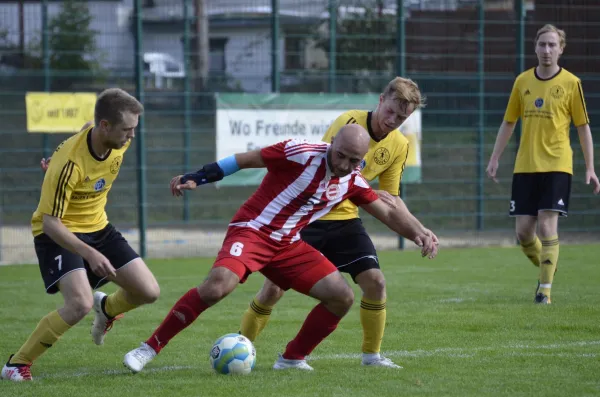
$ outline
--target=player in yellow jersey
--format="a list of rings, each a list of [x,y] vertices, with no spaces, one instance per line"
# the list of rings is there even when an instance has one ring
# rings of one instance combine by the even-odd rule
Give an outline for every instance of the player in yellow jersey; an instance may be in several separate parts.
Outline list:
[[[376,250],[359,217],[358,208],[349,201],[344,201],[325,216],[302,230],[301,238],[322,253],[342,272],[349,273],[354,281],[359,285],[363,293],[361,302],[360,317],[363,328],[362,365],[401,368],[389,359],[380,355],[380,348],[385,326],[386,314],[386,298],[385,279],[380,267]],[[423,106],[424,102],[417,84],[408,79],[397,77],[389,83],[381,95],[376,111],[350,110],[339,116],[329,128],[322,140],[330,143],[341,127],[347,124],[358,124],[367,130],[371,138],[368,151],[361,164],[361,173],[369,182],[379,177],[379,196],[390,205],[394,206],[416,225],[437,238],[412,215],[398,196],[401,179],[409,149],[408,140],[397,128],[417,109]],[[266,279],[264,285],[243,315],[240,332],[253,341],[266,325],[273,307],[285,292]]]
[[[566,44],[565,32],[552,25],[546,25],[536,32],[535,49],[539,65],[520,74],[515,81],[506,110],[487,169],[488,176],[495,180],[499,159],[509,140],[517,120],[521,118],[523,131],[514,169],[509,215],[516,217],[516,234],[524,253],[540,271],[534,302],[540,304],[551,304],[551,288],[559,256],[558,217],[567,215],[570,198],[573,156],[569,136],[569,129],[572,121],[577,129],[585,160],[586,168],[585,182],[592,185],[595,194],[600,193],[600,185],[594,169],[593,145],[588,116],[580,80],[574,75],[557,64]]]
[[[93,341],[99,345],[103,344],[104,336],[118,316],[141,305],[154,302],[160,294],[158,283],[144,262],[123,237],[108,221],[105,209],[108,194],[118,174],[125,152],[129,147],[143,107],[136,99],[124,91],[116,88],[106,90],[99,95],[95,107],[95,125],[89,123],[78,133],[61,143],[54,153],[45,174],[39,204],[32,218],[32,231],[41,274],[48,294],[63,293],[64,306],[46,315],[39,323],[28,339],[3,367],[0,378],[16,381],[32,380],[30,369],[32,363],[59,339],[68,330],[94,309],[95,317],[91,331]],[[121,287],[111,295],[91,291],[111,281]]]

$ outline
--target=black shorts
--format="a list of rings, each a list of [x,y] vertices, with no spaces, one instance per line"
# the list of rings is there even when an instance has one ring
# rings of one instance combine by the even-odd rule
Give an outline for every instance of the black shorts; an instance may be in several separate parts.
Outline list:
[[[349,220],[327,221],[316,221],[304,228],[301,232],[301,239],[319,251],[337,267],[340,272],[344,272],[349,274],[356,283],[356,276],[366,270],[376,268],[380,268],[376,251],[374,246],[359,218]]]
[[[80,256],[60,246],[44,233],[34,237],[34,244],[39,263],[40,271],[48,294],[55,294],[58,290],[58,281],[70,272],[80,269],[85,269],[90,285],[93,290],[109,282],[106,278],[98,276],[91,271],[87,262]],[[119,269],[139,256],[122,235],[109,223],[105,228],[99,231],[90,233],[74,233],[79,239],[102,253],[111,263],[115,269]]]
[[[516,173],[513,175],[512,188],[512,192],[509,212],[510,216],[517,216],[522,215],[537,216],[539,211],[545,210],[558,212],[562,216],[567,216],[571,189],[571,174],[560,172],[548,172],[544,173]]]

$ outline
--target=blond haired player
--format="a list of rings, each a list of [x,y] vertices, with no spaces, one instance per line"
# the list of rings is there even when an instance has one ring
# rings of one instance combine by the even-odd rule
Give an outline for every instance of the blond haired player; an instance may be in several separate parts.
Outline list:
[[[108,221],[105,209],[108,194],[119,172],[123,157],[131,142],[143,107],[134,97],[119,88],[104,90],[98,97],[95,106],[95,125],[87,124],[77,133],[58,146],[50,163],[42,161],[42,169],[46,170],[39,204],[32,218],[32,232],[42,278],[48,294],[54,294],[60,291],[64,299],[64,306],[48,314],[42,319],[27,340],[2,368],[1,378],[16,381],[27,381],[32,379],[30,368],[31,364],[94,308],[95,316],[91,331],[93,341],[99,345],[103,344],[104,336],[118,316],[141,305],[154,302],[160,294],[158,283],[144,262],[123,237]],[[111,280],[121,287],[109,296],[99,291],[91,292]]]
[[[400,368],[395,363],[379,354],[386,321],[386,298],[385,279],[380,267],[376,250],[360,219],[357,206],[347,200],[340,204],[327,215],[302,230],[301,238],[319,251],[337,267],[339,271],[349,273],[362,290],[360,317],[363,328],[362,365]],[[330,143],[343,125],[358,124],[368,131],[370,136],[369,149],[361,164],[361,173],[369,182],[379,177],[379,196],[387,203],[397,208],[407,219],[437,239],[431,232],[423,227],[410,213],[398,195],[402,176],[409,150],[409,141],[397,128],[416,110],[424,105],[424,100],[416,83],[408,79],[397,77],[388,83],[380,97],[378,106],[374,111],[356,110],[347,111],[337,118],[327,131],[322,140]],[[240,333],[254,341],[266,325],[273,307],[285,292],[267,279],[243,316]]]
[[[594,169],[593,144],[583,92],[580,79],[557,64],[566,44],[566,36],[564,31],[548,24],[538,30],[535,40],[535,50],[538,60],[538,66],[525,71],[516,78],[505,113],[487,169],[488,176],[495,180],[499,160],[510,138],[517,120],[521,117],[523,130],[514,170],[509,214],[516,218],[516,233],[523,251],[533,264],[540,268],[539,278],[534,300],[538,304],[551,304],[551,289],[559,255],[558,216],[567,216],[571,187],[573,155],[569,137],[569,128],[572,121],[577,129],[586,164],[585,183],[592,183],[594,194],[600,193],[600,185]]]

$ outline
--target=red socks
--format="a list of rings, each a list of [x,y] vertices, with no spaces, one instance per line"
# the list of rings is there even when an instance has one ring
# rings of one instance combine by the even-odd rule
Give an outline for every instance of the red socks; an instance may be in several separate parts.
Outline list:
[[[302,360],[313,351],[315,347],[334,331],[342,318],[330,312],[321,302],[310,312],[297,336],[289,343],[283,356],[286,359]]]
[[[194,322],[201,313],[209,307],[201,299],[195,287],[182,296],[152,335],[146,342],[150,346],[158,353],[165,347],[172,338],[185,328]]]

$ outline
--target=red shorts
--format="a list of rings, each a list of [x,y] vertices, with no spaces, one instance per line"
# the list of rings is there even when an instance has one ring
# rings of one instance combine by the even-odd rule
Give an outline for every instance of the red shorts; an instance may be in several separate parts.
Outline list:
[[[262,233],[248,227],[229,227],[222,247],[219,252],[213,267],[226,267],[235,273],[240,279],[240,283],[244,283],[248,276],[252,273],[258,271],[284,290],[293,289],[307,295],[311,288],[320,280],[332,273],[337,271],[336,267],[325,257],[319,252],[301,240],[295,242],[291,244],[281,244]]]

